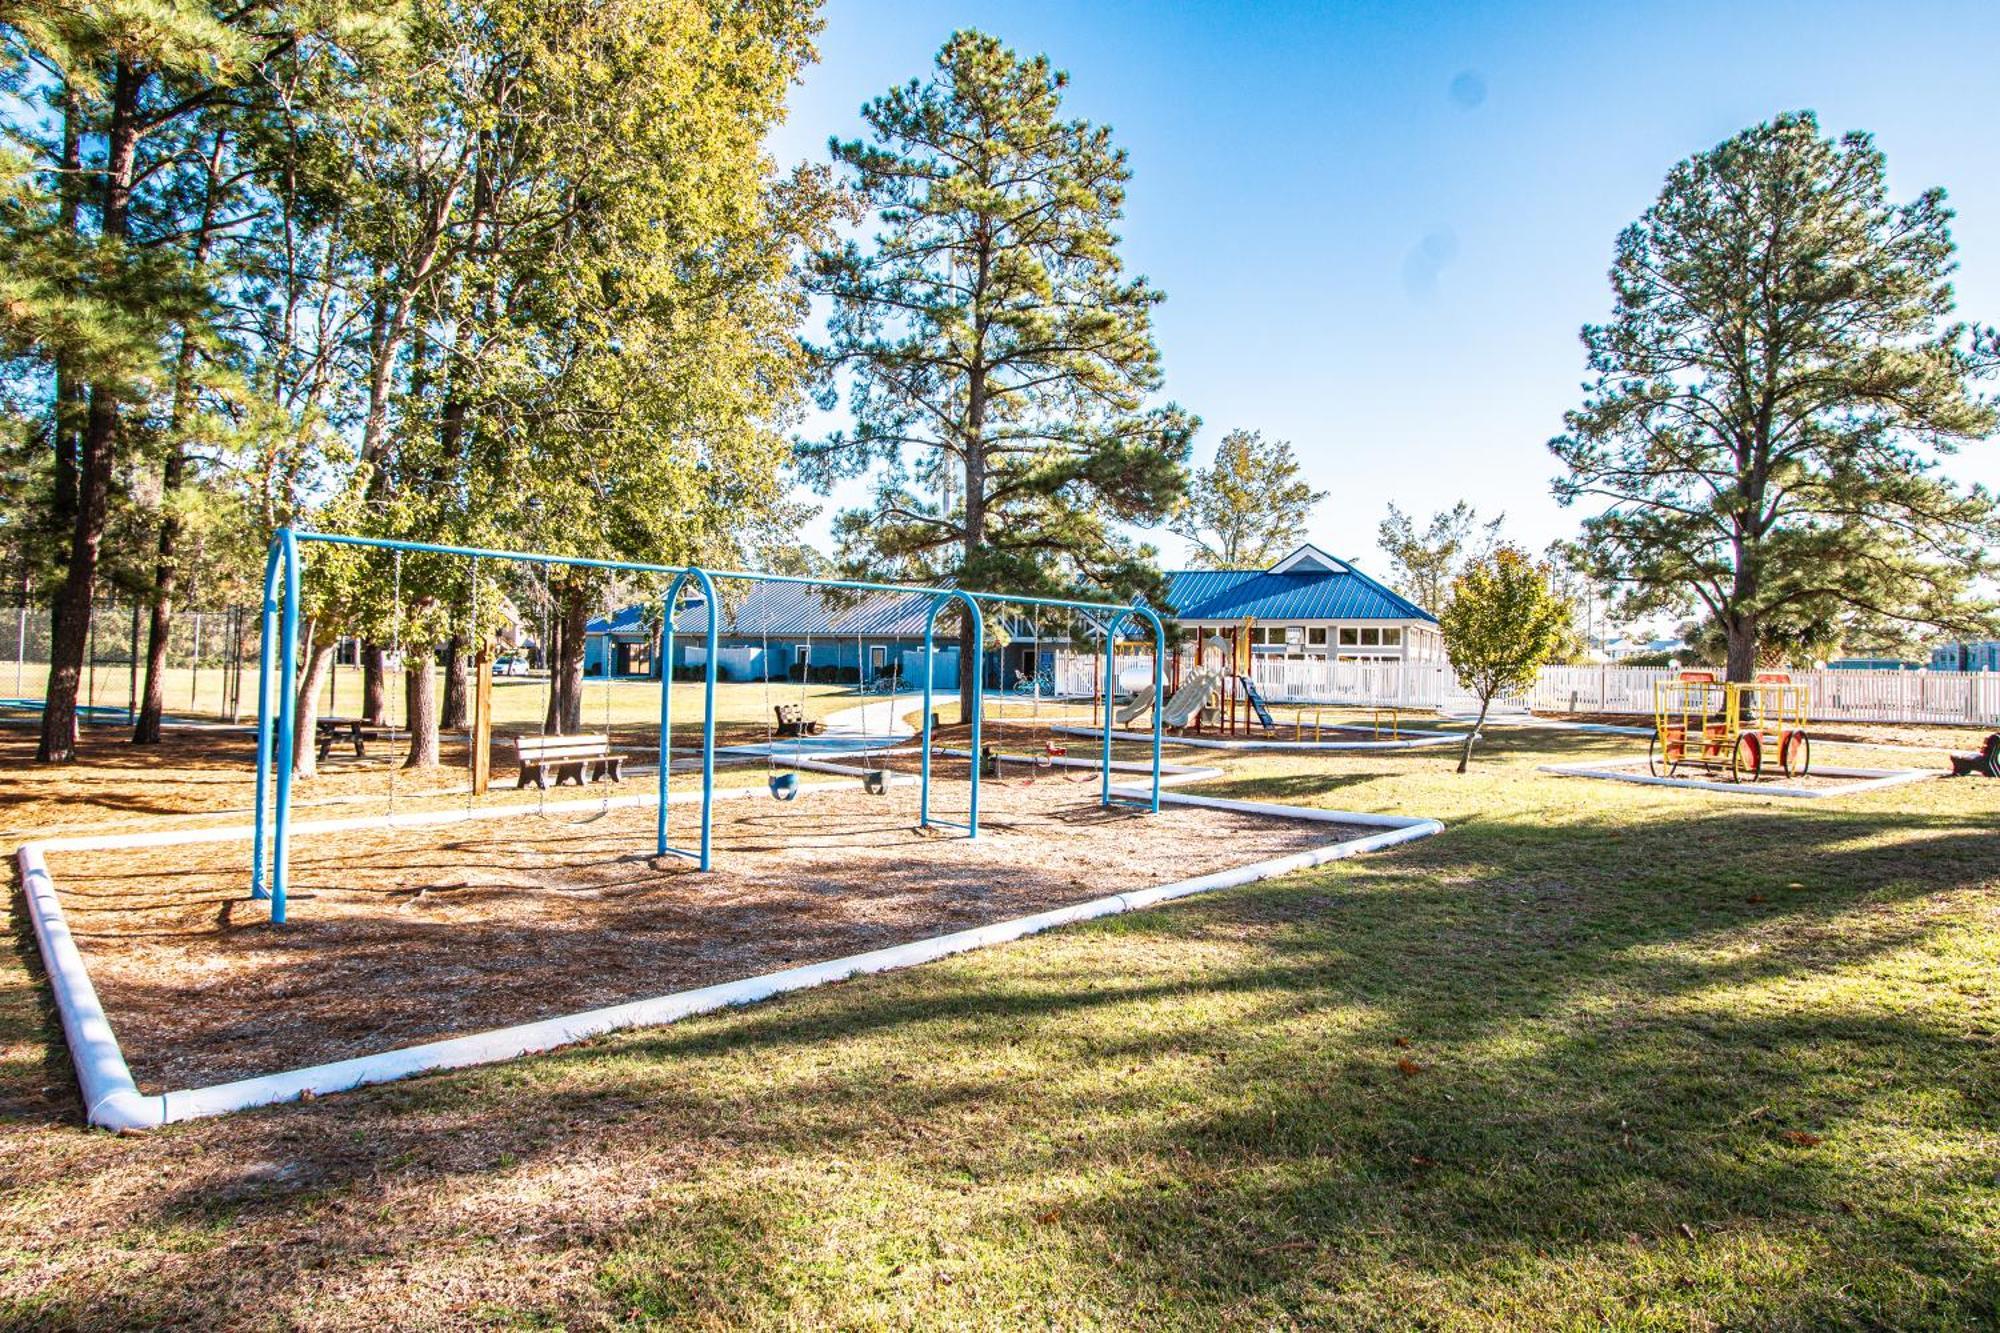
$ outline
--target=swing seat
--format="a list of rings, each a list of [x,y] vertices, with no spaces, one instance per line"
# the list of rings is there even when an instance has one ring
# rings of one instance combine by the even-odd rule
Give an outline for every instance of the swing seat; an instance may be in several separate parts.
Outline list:
[[[887,770],[871,770],[864,773],[863,778],[863,787],[868,794],[878,796],[885,794],[887,786]]]
[[[791,772],[773,774],[769,780],[770,792],[773,798],[782,801],[792,801],[798,793],[799,787],[798,774]]]

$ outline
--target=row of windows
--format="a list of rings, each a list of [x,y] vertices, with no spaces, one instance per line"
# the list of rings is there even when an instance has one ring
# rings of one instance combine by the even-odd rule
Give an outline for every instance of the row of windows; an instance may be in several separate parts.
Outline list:
[[[1325,647],[1328,643],[1328,628],[1323,626],[1260,626],[1249,629],[1250,641],[1253,646],[1288,647]],[[1339,626],[1337,630],[1337,646],[1398,647],[1402,645],[1403,631],[1401,627],[1359,626]]]

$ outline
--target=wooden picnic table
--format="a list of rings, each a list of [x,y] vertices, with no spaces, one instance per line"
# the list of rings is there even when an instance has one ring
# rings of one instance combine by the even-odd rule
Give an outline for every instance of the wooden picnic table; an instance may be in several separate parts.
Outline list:
[[[382,733],[365,719],[356,717],[321,716],[315,719],[318,759],[324,762],[335,744],[344,739],[351,742],[356,757],[365,756],[365,740],[380,737]]]

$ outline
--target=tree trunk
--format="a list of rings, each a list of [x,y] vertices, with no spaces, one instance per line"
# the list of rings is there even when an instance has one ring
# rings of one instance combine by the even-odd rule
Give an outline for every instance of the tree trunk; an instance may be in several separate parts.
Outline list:
[[[132,739],[135,744],[158,744],[164,707],[164,672],[171,631],[173,602],[177,589],[177,551],[182,522],[175,506],[184,481],[186,458],[184,433],[193,408],[195,344],[189,329],[182,327],[176,357],[168,428],[168,453],[162,471],[162,515],[158,537],[143,700]],[[219,202],[219,181],[225,140],[217,134],[210,149],[201,213],[190,259],[197,269],[208,261]]]
[[[461,730],[467,727],[467,658],[458,636],[454,635],[446,644],[445,675],[440,727],[446,730]]]
[[[387,669],[386,664],[387,650],[382,644],[364,643],[362,651],[363,679],[363,700],[361,715],[371,726],[385,726],[388,720],[386,679]]]
[[[87,650],[88,624],[107,512],[118,420],[115,383],[91,385],[76,465],[76,514],[70,537],[68,568],[54,608],[56,625],[37,756],[38,762],[67,763],[75,760],[78,721],[77,696]],[[137,149],[142,130],[138,109],[140,90],[149,75],[121,59],[114,75],[111,115],[106,140],[105,179],[101,232],[108,239],[122,240],[129,234],[130,204]]]
[[[552,729],[562,734],[574,734],[582,731],[582,699],[586,637],[589,611],[583,590],[565,591],[562,607],[561,657],[555,670],[562,687],[556,692],[561,704],[557,726]]]
[[[1482,730],[1490,704],[1490,696],[1483,696],[1481,700],[1481,705],[1475,725],[1467,734],[1456,772],[1461,775],[1467,772],[1473,747]]]
[[[1739,612],[1725,618],[1728,641],[1725,678],[1731,682],[1748,682],[1754,680],[1758,669],[1759,637],[1759,620],[1755,614]]]
[[[546,703],[543,721],[544,732],[560,733],[562,679],[556,665],[562,658],[563,627],[560,613],[553,606],[546,622],[545,642],[541,646],[541,669],[547,672]]]
[[[298,682],[295,711],[293,772],[296,776],[309,778],[317,775],[317,722],[318,697],[331,667],[336,645],[331,641],[322,644],[315,641],[309,631],[303,638],[309,646],[305,668]]]
[[[433,657],[429,649],[410,653],[405,673],[406,711],[410,726],[408,751],[403,768],[412,769],[438,766],[440,759],[436,680]]]

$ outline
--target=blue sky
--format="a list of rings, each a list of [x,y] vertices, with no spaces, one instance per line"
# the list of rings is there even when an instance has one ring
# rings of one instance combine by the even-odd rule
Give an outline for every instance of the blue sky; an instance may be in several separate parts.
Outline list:
[[[1783,109],[1815,109],[1825,131],[1869,130],[1887,155],[1896,198],[1941,184],[1958,214],[1960,314],[2000,324],[2000,159],[1991,112],[2000,70],[2000,5],[1489,4],[969,3],[829,0],[820,63],[808,71],[774,147],[783,160],[824,160],[826,136],[860,134],[859,105],[897,82],[928,72],[934,52],[953,28],[978,27],[1071,72],[1070,112],[1112,126],[1134,167],[1123,253],[1169,295],[1156,323],[1170,396],[1204,418],[1196,459],[1204,463],[1224,430],[1243,426],[1294,442],[1314,482],[1331,493],[1316,515],[1314,539],[1379,571],[1373,533],[1388,501],[1421,515],[1463,499],[1507,516],[1510,535],[1538,547],[1573,531],[1579,513],[1555,506],[1545,443],[1577,400],[1584,369],[1578,327],[1609,313],[1607,270],[1616,233],[1649,205],[1671,164]],[[1954,475],[2000,487],[2000,440],[1955,459]],[[1181,544],[1165,533],[1151,535],[1173,565]]]

